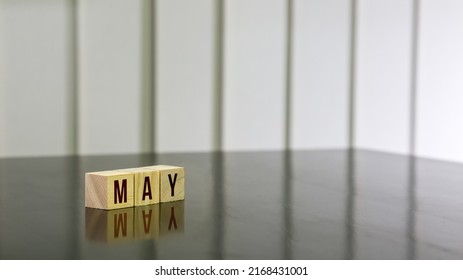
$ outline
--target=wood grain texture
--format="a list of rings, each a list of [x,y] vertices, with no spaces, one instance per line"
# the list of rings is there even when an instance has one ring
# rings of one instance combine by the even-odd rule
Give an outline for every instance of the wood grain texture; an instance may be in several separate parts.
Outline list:
[[[162,165],[152,167],[160,172],[160,203],[182,200],[184,200],[185,196],[185,190],[184,186],[185,180],[185,172],[183,167],[172,166]]]
[[[159,171],[155,170],[149,170],[143,169],[142,168],[143,172],[135,173],[135,206],[139,206],[160,203],[160,179],[159,175],[160,175]]]
[[[173,201],[184,200],[185,196],[184,192],[185,172],[183,167],[162,165],[134,168],[95,172],[85,173],[85,206],[91,208],[104,209],[108,210],[113,209],[154,204]]]
[[[134,176],[132,173],[117,171],[103,171],[101,172],[93,172],[85,174],[85,206],[87,207],[101,209],[115,209],[134,206]]]

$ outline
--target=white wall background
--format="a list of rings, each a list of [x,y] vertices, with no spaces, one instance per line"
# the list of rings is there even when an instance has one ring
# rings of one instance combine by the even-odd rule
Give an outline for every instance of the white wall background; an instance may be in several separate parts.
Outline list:
[[[82,154],[115,154],[149,152],[171,152],[223,150],[258,150],[348,148],[352,137],[352,147],[463,162],[463,112],[460,108],[463,103],[463,56],[462,52],[463,2],[456,0],[139,0],[0,0],[0,157]],[[356,25],[351,28],[352,14]]]
[[[225,1],[224,92],[224,150],[272,150],[284,148],[285,100],[285,32],[286,28],[285,11],[285,0],[239,0],[237,1]]]
[[[293,38],[291,80],[292,91],[291,106],[291,124],[290,147],[297,149],[330,148],[346,148],[348,144],[349,125],[348,120],[349,77],[350,11],[350,0],[295,0],[293,10]]]
[[[359,0],[357,7],[355,89],[355,146],[368,149],[399,153],[409,153],[410,121],[410,101],[412,24],[412,0]]]
[[[71,59],[72,55],[72,8],[71,1],[47,0],[43,1],[25,0],[20,1],[8,0],[0,0],[0,106],[1,111],[0,124],[0,156],[18,156],[61,155],[73,153],[73,130],[72,102],[74,73]]]
[[[462,34],[463,20],[463,2],[456,0],[443,0],[439,1],[423,0],[420,11],[420,24],[418,72],[417,121],[417,140],[416,149],[419,156],[444,159],[454,161],[463,161],[463,111],[460,106],[463,102],[463,80],[460,75],[463,71],[463,38]]]
[[[142,23],[142,0],[128,1],[100,0],[96,1],[78,1],[77,33],[78,47],[77,59],[78,69],[78,115],[78,149],[79,153],[86,154],[137,153],[145,150],[141,143],[144,135],[142,113],[143,95],[149,94],[144,89],[142,74],[143,69],[142,44]]]
[[[155,32],[156,36],[155,57],[155,71],[156,75],[155,86],[155,124],[154,141],[156,150],[164,152],[195,151],[211,151],[214,147],[214,97],[214,75],[215,67],[214,63],[215,5],[214,0],[157,0],[155,10]]]

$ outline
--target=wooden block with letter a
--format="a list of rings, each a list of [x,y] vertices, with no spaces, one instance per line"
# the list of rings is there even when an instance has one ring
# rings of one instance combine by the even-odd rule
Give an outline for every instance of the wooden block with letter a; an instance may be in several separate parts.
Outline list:
[[[185,172],[183,167],[172,166],[162,165],[156,165],[158,166],[146,167],[148,168],[159,171],[160,185],[160,203],[182,200],[184,200],[185,194],[184,184],[185,182]]]
[[[146,167],[123,169],[117,171],[130,173],[134,174],[134,206],[141,206],[145,205],[156,204],[160,202],[160,194],[159,187],[160,189],[159,176],[159,171],[150,166],[151,167]]]
[[[129,207],[134,207],[134,174],[122,171],[103,171],[101,172],[93,172],[85,174],[85,206],[90,208],[107,209],[105,210]]]
[[[135,206],[139,206],[146,205],[155,204],[160,202],[160,195],[159,170],[153,170],[149,168],[138,168],[139,171],[135,173]]]

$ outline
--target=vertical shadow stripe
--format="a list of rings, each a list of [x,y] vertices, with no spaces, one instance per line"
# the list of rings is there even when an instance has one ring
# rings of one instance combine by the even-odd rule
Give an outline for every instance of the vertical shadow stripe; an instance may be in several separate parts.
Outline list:
[[[79,154],[79,117],[79,112],[80,108],[79,103],[79,92],[80,90],[79,85],[80,81],[79,68],[79,0],[71,0],[70,5],[70,17],[71,15],[70,24],[71,28],[70,45],[70,54],[71,72],[70,76],[71,90],[71,97],[69,107],[70,127],[68,131],[69,151],[70,155],[75,155]]]
[[[350,30],[349,61],[349,86],[348,90],[349,94],[348,123],[348,148],[354,148],[355,144],[355,112],[356,108],[355,103],[356,96],[355,92],[356,70],[356,51],[357,29],[357,0],[351,0]]]
[[[417,96],[418,62],[418,54],[419,32],[419,28],[420,18],[419,14],[420,10],[420,0],[413,0],[412,15],[411,53],[410,86],[410,99],[409,132],[410,132],[409,139],[409,151],[410,155],[414,156],[416,152],[416,129],[417,107]]]
[[[224,0],[215,0],[215,9],[214,13],[215,17],[214,42],[214,75],[213,79],[214,83],[213,87],[214,87],[213,117],[213,151],[221,151],[223,147],[223,92],[224,54],[224,15],[225,13]]]
[[[286,63],[285,89],[286,93],[285,106],[285,149],[288,150],[291,148],[291,118],[292,86],[292,58],[293,36],[293,12],[294,0],[287,0],[287,13],[286,46]]]

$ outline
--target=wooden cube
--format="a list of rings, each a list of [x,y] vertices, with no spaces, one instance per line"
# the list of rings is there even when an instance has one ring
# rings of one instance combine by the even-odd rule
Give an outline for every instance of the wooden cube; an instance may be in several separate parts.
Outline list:
[[[146,167],[143,168],[159,171],[160,185],[160,203],[182,200],[184,200],[185,191],[184,189],[185,175],[184,168],[175,166],[159,165],[154,166]]]
[[[159,204],[150,205],[135,207],[135,214],[134,235],[135,240],[157,239],[159,237],[160,225],[159,223],[160,219],[160,211]]]
[[[160,182],[159,171],[150,166],[151,167],[145,167],[125,169],[118,170],[118,171],[130,173],[134,174],[134,206],[139,206],[146,205],[155,204],[160,202]]]
[[[176,234],[184,234],[184,201],[177,201],[173,202],[164,203],[160,204],[160,236],[166,236]]]
[[[100,172],[85,173],[85,206],[87,207],[101,209],[115,209],[134,206],[134,174],[122,171],[104,171]]]
[[[101,209],[85,208],[85,235],[87,240],[104,242],[105,243],[118,243],[122,242],[133,241],[134,237],[134,208],[126,208],[107,211]]]

